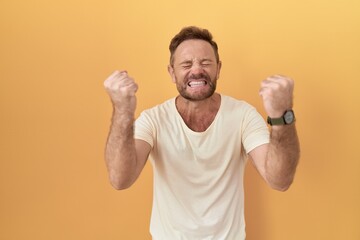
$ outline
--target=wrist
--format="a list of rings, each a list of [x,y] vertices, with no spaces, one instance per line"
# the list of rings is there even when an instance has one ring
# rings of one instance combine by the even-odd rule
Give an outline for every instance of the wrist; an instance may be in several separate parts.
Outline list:
[[[120,106],[113,105],[113,119],[117,121],[118,122],[129,123],[134,121],[135,119],[135,110],[128,107]]]
[[[267,116],[267,123],[272,126],[276,126],[289,125],[295,122],[295,115],[293,110],[287,110],[280,116],[282,117],[272,117],[276,115]]]

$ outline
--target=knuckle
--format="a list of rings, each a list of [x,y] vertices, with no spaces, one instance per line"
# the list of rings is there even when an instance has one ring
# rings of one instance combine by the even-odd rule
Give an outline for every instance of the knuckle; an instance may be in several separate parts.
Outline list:
[[[106,82],[106,80],[103,84],[106,90],[107,88],[108,90],[109,86],[108,82]]]
[[[275,83],[273,84],[272,85],[272,92],[275,91],[279,91],[282,87],[280,83]]]

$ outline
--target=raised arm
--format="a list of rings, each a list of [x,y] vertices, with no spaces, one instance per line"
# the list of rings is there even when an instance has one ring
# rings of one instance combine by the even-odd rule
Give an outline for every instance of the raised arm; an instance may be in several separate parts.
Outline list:
[[[117,190],[128,188],[133,184],[140,174],[145,164],[150,151],[150,145],[144,141],[134,139],[134,115],[136,107],[136,98],[135,94],[138,88],[137,85],[131,77],[129,77],[126,71],[115,71],[112,75],[107,78],[104,83],[105,88],[111,98],[113,106],[113,112],[111,126],[106,145],[105,154],[105,158],[111,185]]]
[[[254,164],[261,175],[270,186],[277,190],[283,191],[287,190],[292,183],[294,178],[296,169],[300,155],[300,149],[299,142],[296,130],[295,123],[284,125],[271,126],[270,143],[268,144],[262,145],[256,148],[249,153],[252,159]],[[261,83],[260,95],[263,100],[265,110],[270,118],[278,118],[283,116],[284,112],[293,108],[293,94],[294,82],[292,79],[282,76],[276,75],[268,78]]]

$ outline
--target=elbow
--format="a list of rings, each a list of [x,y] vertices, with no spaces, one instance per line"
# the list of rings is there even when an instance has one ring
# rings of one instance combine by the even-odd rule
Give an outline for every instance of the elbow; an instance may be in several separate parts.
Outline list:
[[[110,183],[112,187],[116,190],[123,190],[127,189],[131,187],[133,183],[132,181],[122,179],[114,178],[110,178]]]
[[[124,190],[129,188],[130,186],[131,185],[127,185],[115,183],[111,182],[112,187],[116,190]]]
[[[290,188],[291,184],[287,184],[289,185],[274,185],[270,186],[273,187],[271,188],[277,191],[284,192],[285,192]]]
[[[293,182],[293,179],[287,179],[289,180],[275,181],[277,182],[272,181],[268,181],[269,186],[273,189],[277,191],[284,192],[285,192],[289,189]]]

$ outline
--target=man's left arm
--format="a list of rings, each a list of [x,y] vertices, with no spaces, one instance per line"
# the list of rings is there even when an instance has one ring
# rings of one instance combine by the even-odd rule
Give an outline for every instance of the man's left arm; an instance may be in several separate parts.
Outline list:
[[[285,122],[285,124],[275,125],[271,126],[270,140],[269,144],[262,145],[252,150],[249,154],[252,159],[255,166],[260,174],[271,187],[277,190],[284,191],[288,189],[293,181],[300,154],[300,146],[296,130],[295,121],[289,124]],[[261,83],[260,95],[263,100],[265,110],[269,117],[273,119],[278,119],[282,117],[286,111],[293,109],[293,97],[294,81],[290,78],[278,75],[275,75],[268,78]]]

